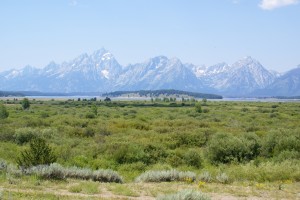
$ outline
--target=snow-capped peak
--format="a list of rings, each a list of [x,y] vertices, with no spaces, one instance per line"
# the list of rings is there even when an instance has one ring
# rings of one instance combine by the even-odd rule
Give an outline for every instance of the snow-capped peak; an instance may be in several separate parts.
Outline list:
[[[255,68],[260,67],[258,68],[263,68],[261,64],[256,60],[254,59],[250,56],[247,56],[242,59],[236,62],[232,65],[232,67],[237,69],[238,68],[247,67],[251,68]]]
[[[113,58],[113,55],[112,54],[108,52],[108,53],[103,54],[101,58],[102,61],[109,60]]]
[[[105,69],[101,71],[101,74],[107,79],[109,79],[109,71]]]

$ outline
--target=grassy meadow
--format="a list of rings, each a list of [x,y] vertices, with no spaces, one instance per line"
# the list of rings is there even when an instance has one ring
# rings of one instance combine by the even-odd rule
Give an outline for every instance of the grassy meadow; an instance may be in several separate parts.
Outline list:
[[[161,195],[174,194],[179,191],[196,193],[201,192],[208,195],[202,199],[221,199],[225,197],[232,199],[254,198],[258,199],[299,199],[300,163],[300,102],[236,102],[208,101],[157,101],[116,101],[108,102],[96,100],[30,100],[30,108],[23,109],[21,103],[22,99],[5,99],[0,104],[0,199],[163,199],[169,199]],[[36,137],[45,141],[55,158],[55,164],[48,166],[20,166],[20,159],[31,147]]]

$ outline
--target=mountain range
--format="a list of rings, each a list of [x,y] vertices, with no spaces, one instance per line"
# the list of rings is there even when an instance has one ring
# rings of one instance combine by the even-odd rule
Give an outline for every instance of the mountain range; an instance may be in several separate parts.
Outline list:
[[[108,51],[102,48],[89,55],[85,53],[70,61],[59,64],[51,61],[48,65],[41,69],[30,66],[26,66],[21,69],[16,69],[0,72],[0,90],[13,91],[68,92],[97,92],[101,93],[122,90],[130,91],[138,90],[174,89],[195,92],[207,92],[237,97],[248,96],[295,96],[300,95],[300,66],[283,74],[268,70],[256,60],[250,57],[246,57],[230,65],[226,63],[220,63],[209,67],[196,65],[188,63],[183,63],[177,58],[168,58],[164,56],[158,56],[145,61],[141,63],[132,64],[125,66],[120,65],[114,56]]]

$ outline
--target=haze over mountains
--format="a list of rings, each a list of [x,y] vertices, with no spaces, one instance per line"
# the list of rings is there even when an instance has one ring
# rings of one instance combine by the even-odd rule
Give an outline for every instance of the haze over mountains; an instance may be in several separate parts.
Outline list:
[[[85,53],[70,61],[59,64],[52,62],[42,69],[27,66],[21,69],[4,71],[0,73],[0,90],[13,91],[30,91],[53,92],[110,92],[120,90],[143,90],[170,89],[221,94],[227,96],[295,96],[300,95],[300,66],[281,75],[273,71],[270,71],[265,68],[256,60],[250,57],[246,57],[230,65],[226,63],[222,63],[208,67],[182,63],[179,59],[175,58],[170,59],[164,56],[155,57],[141,63],[133,64],[126,66],[121,66],[113,55],[108,51],[104,49],[100,49],[89,55]]]

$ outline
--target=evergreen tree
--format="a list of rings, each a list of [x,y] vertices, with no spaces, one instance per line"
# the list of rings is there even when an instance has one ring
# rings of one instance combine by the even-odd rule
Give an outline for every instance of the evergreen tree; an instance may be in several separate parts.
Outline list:
[[[29,98],[24,98],[21,103],[22,107],[24,110],[29,109],[30,105],[30,103],[28,99]]]
[[[28,150],[24,150],[21,154],[21,155],[17,160],[18,165],[23,167],[27,167],[41,165],[48,165],[56,161],[56,157],[53,152],[50,146],[46,144],[45,140],[40,138],[36,138],[31,140],[30,144],[30,148]]]

